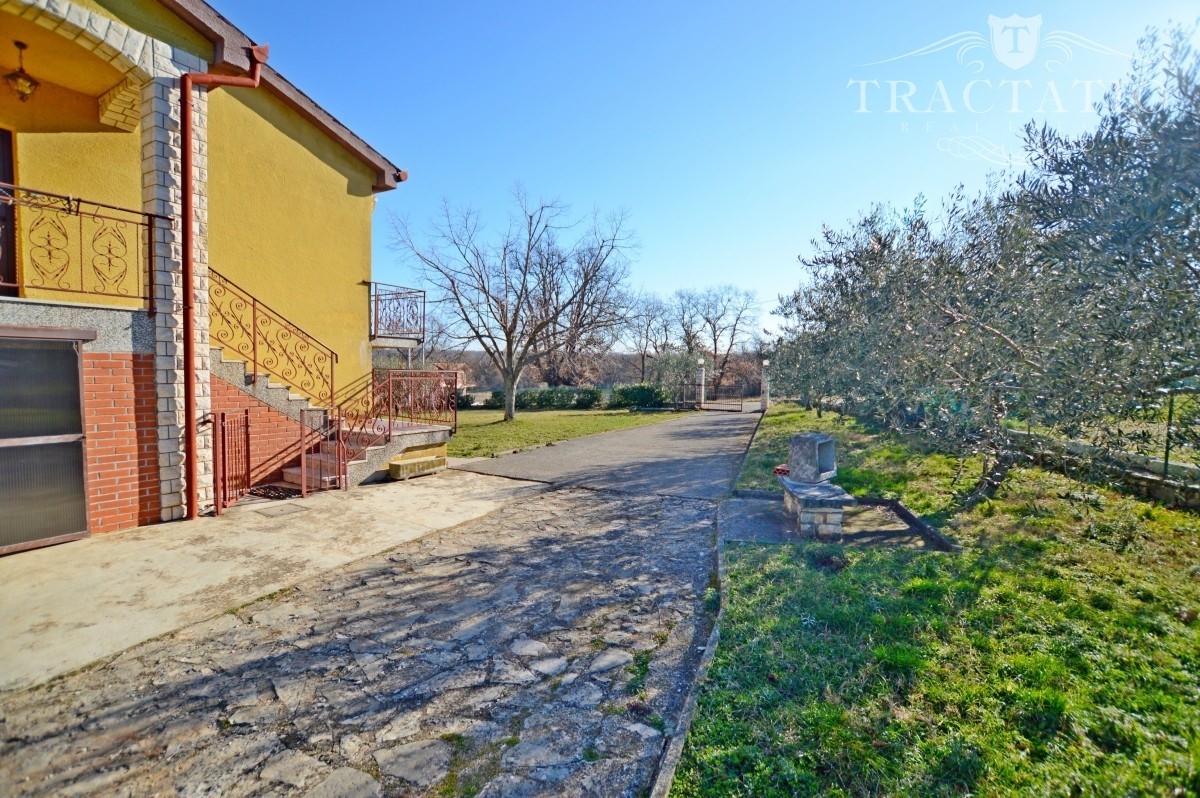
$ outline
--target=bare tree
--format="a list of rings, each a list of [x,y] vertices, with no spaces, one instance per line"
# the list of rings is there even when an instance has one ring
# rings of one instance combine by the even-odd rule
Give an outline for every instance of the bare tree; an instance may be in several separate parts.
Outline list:
[[[675,292],[671,299],[671,308],[675,330],[679,344],[687,354],[693,355],[703,351],[701,324],[699,313],[699,306],[702,296],[697,292],[687,289],[680,289]]]
[[[632,350],[639,357],[640,371],[640,382],[645,382],[647,377],[647,361],[665,352],[672,344],[672,312],[669,305],[656,295],[647,292],[633,300],[627,326],[625,330],[626,339]]]
[[[557,202],[532,202],[520,188],[514,194],[517,207],[505,232],[489,237],[477,213],[469,210],[455,211],[444,204],[442,220],[435,224],[427,243],[419,243],[405,220],[393,218],[396,243],[418,261],[425,279],[454,320],[461,337],[477,341],[502,377],[505,394],[505,421],[514,418],[516,386],[526,368],[566,345],[572,335],[583,337],[615,329],[624,322],[624,285],[628,272],[627,252],[632,246],[623,213],[592,220],[572,242],[563,238],[582,225],[567,221],[568,208]]]
[[[755,294],[751,291],[739,289],[731,285],[723,285],[710,288],[693,295],[695,313],[699,323],[699,331],[714,360],[713,386],[718,387],[723,383],[731,355],[738,346],[747,342],[757,320],[757,302]]]

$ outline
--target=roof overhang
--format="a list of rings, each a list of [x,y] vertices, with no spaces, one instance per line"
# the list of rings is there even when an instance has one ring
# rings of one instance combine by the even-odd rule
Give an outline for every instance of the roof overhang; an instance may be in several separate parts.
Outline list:
[[[262,84],[284,102],[375,171],[374,191],[384,191],[392,189],[407,178],[407,173],[389,160],[275,70],[265,65],[262,71]],[[160,0],[161,4],[181,18],[213,43],[214,53],[212,68],[216,71],[234,70],[240,72],[249,71],[251,64],[248,51],[255,43],[204,0]]]

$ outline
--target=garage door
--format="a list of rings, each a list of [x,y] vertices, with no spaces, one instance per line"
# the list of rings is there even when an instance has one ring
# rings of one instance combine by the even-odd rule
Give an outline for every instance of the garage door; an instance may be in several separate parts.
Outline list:
[[[84,439],[80,376],[80,341],[51,338],[15,337],[11,330],[0,329],[0,554],[66,541],[86,535],[87,529]]]

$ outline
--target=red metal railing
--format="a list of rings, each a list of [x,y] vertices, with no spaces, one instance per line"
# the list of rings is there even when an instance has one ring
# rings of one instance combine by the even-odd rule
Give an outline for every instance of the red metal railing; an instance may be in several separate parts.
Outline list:
[[[300,443],[300,470],[301,496],[305,497],[313,491],[343,486],[346,467],[344,460],[345,449],[340,436],[341,418],[336,408],[307,408],[300,411],[301,438]]]
[[[0,205],[11,206],[12,212],[6,215],[13,228],[10,232],[0,228],[0,250],[17,240],[24,255],[21,274],[6,276],[0,271],[0,288],[32,289],[103,297],[138,298],[149,301],[149,310],[154,311],[153,233],[159,223],[172,224],[171,217],[106,204],[0,182]]]
[[[324,414],[318,423],[302,420],[302,435],[309,435],[320,429],[321,444],[315,446],[301,442],[301,479],[303,492],[326,487],[347,486],[347,466],[369,448],[387,443],[396,433],[413,426],[438,425],[457,430],[457,372],[376,369],[343,395],[336,408],[303,412]]]
[[[298,326],[215,270],[209,269],[210,339],[235,356],[246,360],[256,381],[260,372],[265,372],[321,405],[332,405],[334,401],[334,367],[338,358],[334,351]]]
[[[425,332],[425,292],[420,290],[373,282],[370,284],[371,320],[371,338],[391,337],[423,339]]]
[[[458,373],[454,371],[417,371],[386,369],[376,369],[374,376],[376,396],[389,420],[405,424],[422,424],[450,426],[455,433],[457,429],[457,385]]]
[[[227,508],[246,495],[252,487],[251,469],[250,412],[248,408],[244,412],[235,414],[217,413],[214,420],[214,475],[215,511],[218,516]]]

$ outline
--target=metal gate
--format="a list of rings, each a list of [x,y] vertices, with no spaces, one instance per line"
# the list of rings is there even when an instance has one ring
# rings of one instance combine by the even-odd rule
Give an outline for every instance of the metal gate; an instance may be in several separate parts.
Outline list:
[[[217,414],[214,432],[214,469],[215,513],[219,514],[247,494],[252,486],[251,476],[250,413],[248,408],[241,413],[228,414],[223,412]]]
[[[748,410],[758,410],[761,406],[761,401],[755,397],[746,396],[745,389],[735,386],[725,386],[717,387],[697,383],[684,386],[679,404],[685,406],[707,411],[740,412]]]
[[[80,344],[95,337],[92,331],[8,328],[0,329],[0,555],[85,537],[88,528]]]

